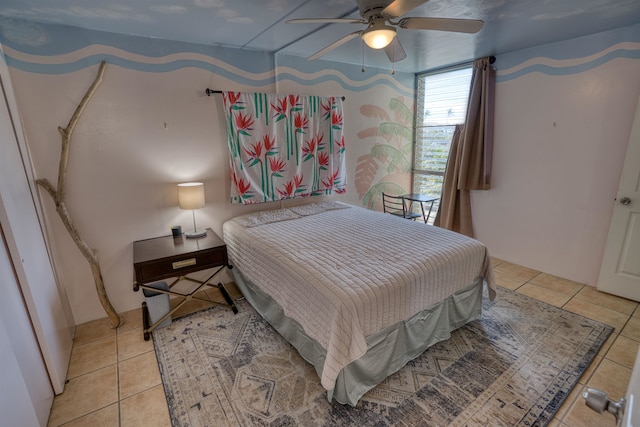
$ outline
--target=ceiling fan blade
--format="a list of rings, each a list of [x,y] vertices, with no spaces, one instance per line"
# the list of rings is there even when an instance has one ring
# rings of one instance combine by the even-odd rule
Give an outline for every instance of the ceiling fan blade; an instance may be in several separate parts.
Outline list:
[[[413,9],[427,2],[429,0],[395,0],[387,6],[382,10],[382,14],[392,17],[398,17],[403,15],[407,13]]]
[[[406,58],[407,55],[400,42],[399,38],[396,36],[393,40],[388,46],[384,48],[385,52],[392,63],[398,62]]]
[[[401,19],[398,24],[401,28],[408,29],[413,29],[432,30],[469,33],[476,33],[482,29],[484,22],[480,20],[441,18],[413,17]]]
[[[362,31],[357,31],[347,35],[333,43],[320,50],[307,58],[309,60],[313,60],[317,59],[322,56],[345,43],[358,36],[361,35]]]
[[[367,22],[366,20],[357,18],[301,18],[299,19],[292,19],[285,22],[288,24],[325,24],[334,23],[357,24],[366,24]]]

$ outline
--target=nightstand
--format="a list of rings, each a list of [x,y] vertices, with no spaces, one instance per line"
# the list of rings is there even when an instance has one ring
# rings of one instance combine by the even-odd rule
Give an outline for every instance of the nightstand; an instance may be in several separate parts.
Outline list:
[[[226,268],[233,268],[228,262],[226,245],[222,239],[208,227],[206,236],[199,238],[189,239],[181,237],[175,238],[170,235],[133,242],[133,260],[135,279],[133,286],[134,292],[143,289],[159,293],[182,298],[179,304],[153,324],[150,324],[150,317],[146,301],[142,303],[144,340],[149,340],[151,332],[176,311],[189,301],[196,300],[212,304],[221,304],[217,302],[194,295],[208,286],[219,289],[228,307],[235,313],[239,312],[233,300],[221,282],[217,284],[210,283],[212,279]],[[215,269],[207,279],[203,281],[188,277],[187,274],[207,269]],[[181,281],[188,281],[195,284],[190,292],[178,292],[171,289]],[[166,278],[174,278],[166,290],[148,285]]]

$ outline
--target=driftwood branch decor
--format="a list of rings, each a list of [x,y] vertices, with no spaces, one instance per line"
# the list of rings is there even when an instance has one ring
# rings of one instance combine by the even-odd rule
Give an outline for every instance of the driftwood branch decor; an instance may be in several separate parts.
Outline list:
[[[113,328],[119,326],[121,319],[113,307],[106,293],[100,266],[96,251],[89,246],[81,237],[71,218],[65,203],[67,168],[72,134],[80,116],[102,80],[107,62],[102,61],[95,79],[73,114],[66,128],[58,128],[62,141],[61,155],[59,166],[57,191],[46,179],[40,179],[36,182],[50,194],[54,201],[58,214],[73,240],[90,265],[94,279],[99,299],[109,318]]]

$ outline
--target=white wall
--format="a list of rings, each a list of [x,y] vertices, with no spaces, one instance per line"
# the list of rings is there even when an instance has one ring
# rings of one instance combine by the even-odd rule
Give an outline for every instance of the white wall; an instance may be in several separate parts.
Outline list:
[[[347,96],[345,124],[349,186],[343,200],[360,205],[367,190],[388,181],[404,184],[408,175],[387,173],[385,161],[370,157],[372,147],[381,143],[400,148],[405,142],[375,135],[381,121],[397,119],[389,108],[391,99],[399,99],[413,108],[413,77],[370,70],[363,74],[359,68],[318,61],[305,61],[259,53],[116,35],[49,25],[39,25],[31,34],[46,34],[47,44],[7,42],[6,51],[37,177],[56,183],[60,143],[56,127],[65,126],[94,77],[99,59],[108,58],[104,80],[81,118],[72,140],[67,202],[73,218],[87,243],[98,251],[107,290],[117,312],[138,307],[143,296],[132,291],[132,241],[169,233],[169,225],[180,224],[185,228],[191,225],[191,213],[178,210],[175,183],[190,180],[204,180],[207,206],[197,212],[198,224],[220,231],[224,221],[234,215],[262,207],[231,206],[228,202],[229,179],[221,95],[205,96],[204,89],[293,92]],[[498,74],[493,189],[472,194],[476,236],[488,245],[492,255],[570,279],[593,284],[597,274],[633,112],[627,109],[638,97],[638,25],[629,28],[497,57]],[[48,195],[41,193],[56,265],[69,296],[76,325],[103,316],[89,268],[61,224]],[[368,166],[376,173],[362,173]]]
[[[67,204],[73,220],[84,240],[98,252],[107,293],[118,313],[141,306],[142,292],[133,292],[132,241],[168,234],[170,225],[182,225],[184,230],[192,226],[191,212],[178,209],[176,183],[197,180],[205,183],[206,207],[196,212],[197,223],[221,233],[222,223],[234,215],[277,206],[239,206],[229,204],[230,181],[221,95],[205,96],[205,89],[257,91],[347,96],[346,124],[349,190],[342,200],[359,204],[354,175],[358,156],[369,152],[376,139],[361,140],[357,135],[368,119],[360,121],[360,106],[365,104],[387,109],[390,99],[402,91],[409,100],[413,99],[413,76],[370,70],[363,75],[359,68],[320,61],[288,60],[276,67],[273,55],[250,51],[198,46],[52,26],[43,26],[32,33],[45,34],[50,41],[39,50],[28,44],[6,46],[12,77],[37,178],[45,178],[56,188],[61,139],[56,127],[65,126],[94,78],[101,58],[108,57],[104,79],[83,113],[72,137],[68,169]],[[106,316],[97,297],[89,267],[62,225],[49,195],[40,190],[55,261],[61,280],[66,287],[76,324]],[[70,40],[87,42],[82,49],[65,45]]]
[[[472,192],[475,237],[487,244],[494,256],[579,282],[594,285],[597,279],[636,104],[640,90],[639,25],[624,29],[563,42],[498,57],[498,83],[496,87],[495,133],[491,191]]]
[[[176,183],[189,181],[204,181],[207,207],[196,212],[197,223],[221,232],[222,221],[239,211],[227,203],[228,188],[225,130],[219,100],[205,96],[203,91],[210,83],[210,76],[201,70],[189,69],[167,74],[138,72],[108,65],[103,82],[83,114],[73,135],[68,169],[67,204],[72,218],[82,237],[98,253],[107,292],[117,311],[122,312],[139,306],[142,296],[132,291],[132,241],[168,234],[170,225],[192,226],[192,212],[178,210]],[[94,77],[97,66],[74,73],[57,76],[14,74],[14,81],[18,90],[35,167],[39,178],[46,178],[56,187],[57,183],[60,137],[55,130],[60,123],[64,127]],[[89,266],[62,225],[51,199],[46,193],[40,192],[52,235],[53,249],[61,277],[67,287],[76,325],[105,315],[98,301]]]

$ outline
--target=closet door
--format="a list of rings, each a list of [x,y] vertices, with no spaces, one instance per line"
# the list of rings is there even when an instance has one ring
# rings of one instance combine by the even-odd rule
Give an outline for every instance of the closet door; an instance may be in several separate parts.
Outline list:
[[[0,394],[0,424],[8,426],[46,426],[54,394],[20,291],[13,264],[8,254],[1,223],[0,225],[0,283],[2,283],[2,295],[0,302]]]
[[[29,179],[30,174],[30,164],[24,147],[19,144],[18,134],[15,126],[20,126],[20,121],[9,107],[6,69],[0,71],[0,85],[2,89],[0,100],[0,221],[15,276],[50,379],[56,394],[63,392],[72,344],[72,330],[67,320],[46,245],[44,235],[36,209],[36,201],[32,193],[33,179]],[[0,67],[7,66],[0,63]]]

